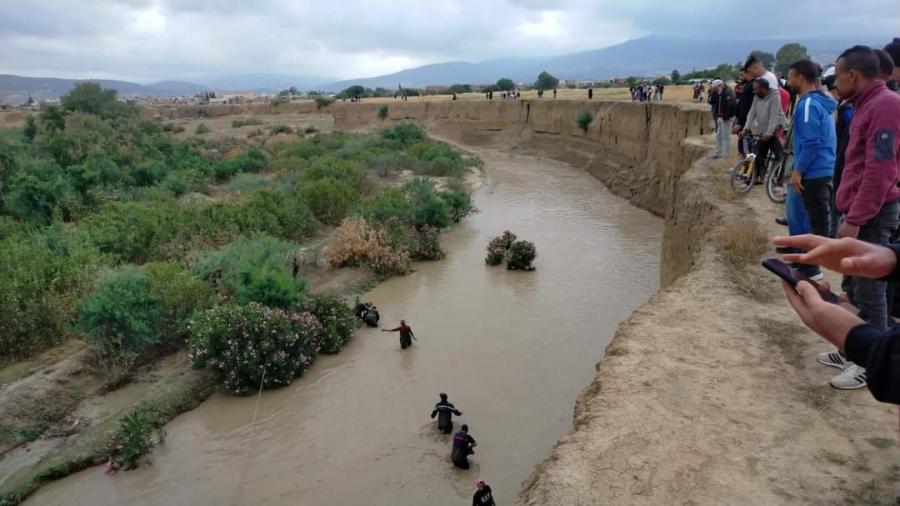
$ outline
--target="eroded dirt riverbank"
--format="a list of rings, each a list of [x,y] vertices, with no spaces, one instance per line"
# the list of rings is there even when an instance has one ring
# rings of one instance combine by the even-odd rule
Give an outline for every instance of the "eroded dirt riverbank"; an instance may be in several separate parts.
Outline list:
[[[416,274],[387,281],[365,296],[379,304],[386,326],[406,317],[420,339],[412,349],[401,353],[395,335],[364,329],[340,355],[323,358],[308,375],[287,388],[262,395],[256,425],[250,428],[256,399],[217,396],[171,423],[167,443],[156,453],[154,466],[108,477],[95,467],[45,487],[25,504],[273,504],[457,504],[468,500],[475,477],[486,477],[503,503],[513,502],[522,481],[572,423],[572,401],[595,374],[593,367],[618,325],[657,290],[662,221],[609,194],[602,184],[583,171],[558,162],[485,150],[479,153],[487,163],[488,184],[475,195],[480,212],[445,236],[448,257],[444,261],[419,265]],[[439,391],[447,391],[465,414],[459,421],[469,423],[479,444],[470,472],[454,472],[449,462],[449,441],[437,434],[428,415]],[[483,265],[484,247],[490,237],[508,228],[538,245],[537,272],[517,273]]]

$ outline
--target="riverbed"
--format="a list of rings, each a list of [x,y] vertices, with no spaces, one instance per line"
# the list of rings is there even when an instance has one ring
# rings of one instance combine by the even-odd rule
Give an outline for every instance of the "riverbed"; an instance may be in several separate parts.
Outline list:
[[[282,389],[255,397],[238,398],[219,394],[167,425],[167,442],[153,454],[152,465],[107,477],[101,468],[91,468],[41,488],[26,504],[155,505],[245,505],[467,504],[477,478],[488,480],[499,503],[512,504],[523,480],[570,427],[575,397],[594,378],[594,369],[618,324],[657,290],[663,221],[611,194],[588,173],[559,162],[522,155],[486,150],[478,152],[486,162],[486,184],[474,195],[480,212],[453,228],[443,239],[446,260],[418,264],[416,273],[386,281],[363,297],[379,305],[383,327],[392,327],[405,318],[418,338],[413,347],[401,352],[397,335],[363,328],[339,355],[322,357],[305,377]],[[439,434],[428,414],[443,390],[464,414],[454,423],[468,423],[478,446],[469,471],[455,470],[449,460],[450,437]],[[484,265],[485,245],[507,228],[536,244],[538,255],[535,272],[514,272]]]

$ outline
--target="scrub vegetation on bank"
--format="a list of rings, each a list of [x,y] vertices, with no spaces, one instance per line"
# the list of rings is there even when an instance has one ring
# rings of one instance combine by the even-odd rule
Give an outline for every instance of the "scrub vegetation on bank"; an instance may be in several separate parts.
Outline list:
[[[142,119],[136,107],[117,100],[115,92],[84,82],[62,98],[59,106],[45,106],[20,129],[0,133],[0,280],[0,364],[26,359],[71,338],[87,341],[91,363],[104,373],[107,389],[123,385],[140,369],[187,346],[195,366],[210,368],[216,381],[232,393],[245,394],[260,388],[286,385],[305,371],[319,353],[337,353],[350,337],[357,323],[343,299],[310,293],[304,274],[312,267],[304,247],[339,226],[328,249],[333,265],[367,266],[379,276],[409,272],[411,260],[441,259],[439,232],[475,210],[468,191],[459,179],[481,161],[428,138],[419,126],[402,122],[370,134],[307,134],[275,128],[270,135],[289,136],[286,142],[272,143],[193,137],[178,141],[168,125]],[[182,401],[144,406],[126,415],[108,442],[120,451],[96,450],[59,465],[54,472],[35,475],[17,490],[0,495],[0,504],[16,503],[39,482],[109,458],[127,469],[140,454],[156,445],[147,438],[175,414],[193,406],[205,389],[197,386]],[[0,440],[7,449],[37,438],[52,424],[26,418],[37,415],[20,410],[21,419],[3,418]],[[360,225],[379,238],[336,261],[347,228]],[[394,261],[389,269],[367,247]]]

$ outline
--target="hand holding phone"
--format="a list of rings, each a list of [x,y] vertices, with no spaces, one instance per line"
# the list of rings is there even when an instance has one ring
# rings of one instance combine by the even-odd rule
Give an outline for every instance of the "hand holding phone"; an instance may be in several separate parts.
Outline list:
[[[838,304],[840,300],[838,296],[829,290],[827,290],[814,281],[803,275],[784,262],[778,259],[770,258],[762,261],[762,266],[790,284],[792,287],[796,287],[799,281],[807,281],[815,287],[824,300],[831,303]]]

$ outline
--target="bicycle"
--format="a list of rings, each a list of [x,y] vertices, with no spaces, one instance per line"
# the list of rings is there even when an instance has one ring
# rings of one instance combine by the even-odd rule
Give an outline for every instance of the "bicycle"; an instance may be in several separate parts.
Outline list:
[[[755,184],[758,177],[755,160],[756,160],[759,141],[762,136],[750,134],[743,134],[740,141],[743,143],[743,151],[747,155],[742,159],[738,160],[730,170],[730,182],[733,189],[739,193],[746,193],[750,191]],[[767,169],[777,162],[774,150],[769,150],[766,162]]]
[[[768,197],[773,203],[779,204],[786,202],[788,178],[785,176],[792,171],[792,154],[785,152],[779,161],[772,167],[770,167],[765,180],[766,193]]]

